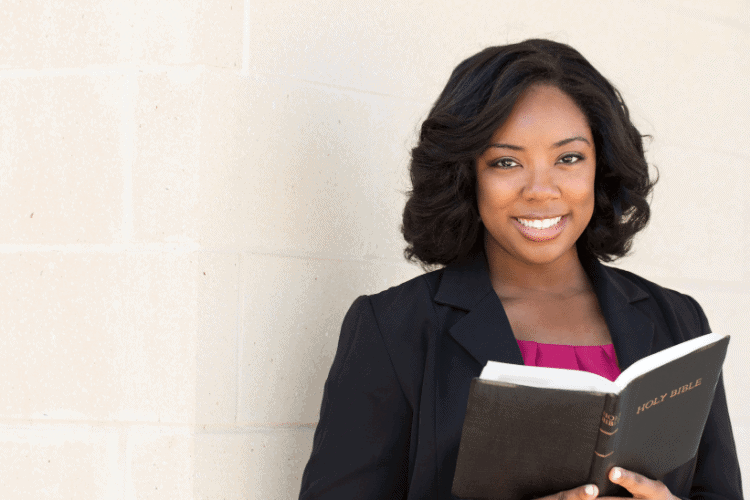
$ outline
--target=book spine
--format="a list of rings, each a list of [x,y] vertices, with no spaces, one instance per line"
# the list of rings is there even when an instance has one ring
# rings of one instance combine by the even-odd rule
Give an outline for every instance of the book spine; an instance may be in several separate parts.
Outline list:
[[[617,454],[616,450],[620,435],[618,433],[620,421],[620,396],[615,394],[608,394],[605,403],[599,425],[598,435],[589,477],[589,483],[596,484],[599,489],[600,495],[611,495],[615,492],[622,492],[620,488],[609,480],[607,474],[611,468],[616,465]]]

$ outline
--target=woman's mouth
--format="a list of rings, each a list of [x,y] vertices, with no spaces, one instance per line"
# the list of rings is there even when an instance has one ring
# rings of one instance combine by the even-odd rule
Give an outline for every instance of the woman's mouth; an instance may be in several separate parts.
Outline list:
[[[520,231],[526,238],[536,242],[552,240],[561,233],[568,219],[567,215],[543,219],[535,218],[530,219],[524,218],[513,218]]]

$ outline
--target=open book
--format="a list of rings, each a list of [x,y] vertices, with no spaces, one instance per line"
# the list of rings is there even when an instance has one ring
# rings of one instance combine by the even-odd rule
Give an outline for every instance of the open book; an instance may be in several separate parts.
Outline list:
[[[727,351],[729,336],[712,333],[679,344],[639,360],[622,372],[615,382],[589,372],[501,363],[489,361],[479,377],[472,381],[462,433],[452,493],[463,498],[514,500],[539,497],[591,483],[598,485],[601,495],[630,496],[627,492],[607,479],[607,472],[615,465],[657,479],[691,459],[696,454]]]

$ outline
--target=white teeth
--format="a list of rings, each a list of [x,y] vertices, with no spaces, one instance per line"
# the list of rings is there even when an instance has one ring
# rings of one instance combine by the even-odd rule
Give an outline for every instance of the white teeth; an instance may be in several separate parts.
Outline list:
[[[517,220],[523,225],[527,227],[538,229],[546,229],[555,225],[559,223],[562,217],[563,216],[559,216],[554,218],[541,220],[537,219],[531,220],[522,219],[518,218]]]

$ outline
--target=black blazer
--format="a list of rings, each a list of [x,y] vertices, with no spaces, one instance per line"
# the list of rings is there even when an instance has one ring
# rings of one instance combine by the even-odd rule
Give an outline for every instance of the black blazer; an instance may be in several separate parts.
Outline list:
[[[358,297],[345,316],[335,358],[325,385],[319,423],[314,436],[313,450],[302,479],[300,499],[455,499],[450,493],[470,382],[489,360],[523,364],[522,356],[499,298],[491,286],[485,258],[481,253],[469,262],[428,273],[375,295]],[[693,298],[658,286],[631,273],[604,266],[595,259],[581,259],[594,287],[611,335],[621,370],[644,356],[711,331],[705,316]],[[674,495],[685,498],[742,499],[740,471],[727,409],[723,383],[721,377],[696,458],[661,479]]]

